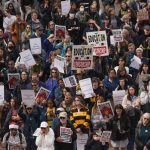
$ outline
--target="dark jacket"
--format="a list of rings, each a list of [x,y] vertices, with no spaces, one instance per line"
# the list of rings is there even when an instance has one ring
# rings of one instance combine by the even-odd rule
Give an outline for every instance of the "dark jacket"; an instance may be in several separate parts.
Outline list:
[[[128,138],[129,134],[130,127],[130,123],[129,118],[125,115],[120,118],[115,117],[115,116],[111,119],[107,125],[109,131],[110,129],[112,132],[111,136],[111,140],[116,141],[124,140]],[[120,128],[119,130],[118,122],[120,122]]]
[[[55,150],[73,150],[74,148],[74,142],[77,138],[76,132],[73,126],[72,124],[71,126],[71,124],[67,122],[67,124],[66,128],[72,128],[70,129],[74,132],[73,133],[71,137],[72,137],[72,142],[71,143],[67,143],[59,142],[55,141]],[[60,136],[60,127],[62,126],[60,122],[55,128],[54,131],[55,135],[55,139]]]
[[[143,150],[144,145],[145,146],[149,149],[147,150],[150,150],[150,125],[146,126],[145,128],[145,132],[148,132],[148,137],[146,141],[145,139],[145,143],[141,142],[143,141],[142,137],[143,138],[141,135],[141,132],[142,126],[145,127],[141,124],[138,124],[136,129],[135,136],[135,141],[137,149],[138,150]]]

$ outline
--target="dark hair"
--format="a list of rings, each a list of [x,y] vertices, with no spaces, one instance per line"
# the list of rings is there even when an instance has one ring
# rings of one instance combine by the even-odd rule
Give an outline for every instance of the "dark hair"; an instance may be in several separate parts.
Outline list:
[[[131,96],[129,92],[130,87],[131,88],[134,88],[135,92],[135,94],[133,95],[137,96],[138,95],[136,87],[133,85],[132,85],[128,87],[128,90],[127,99],[131,101]]]
[[[143,70],[143,66],[146,65],[148,66],[148,75],[150,72],[150,68],[148,64],[148,62],[147,64],[146,62],[142,64],[139,70],[139,72],[140,74]],[[144,74],[145,74],[145,73],[144,72]]]
[[[116,106],[115,104],[114,113],[115,117],[117,117],[118,116],[116,112],[116,109],[121,109],[122,111],[121,117],[122,116],[126,115],[125,114],[125,111],[122,105],[121,104],[117,104]]]

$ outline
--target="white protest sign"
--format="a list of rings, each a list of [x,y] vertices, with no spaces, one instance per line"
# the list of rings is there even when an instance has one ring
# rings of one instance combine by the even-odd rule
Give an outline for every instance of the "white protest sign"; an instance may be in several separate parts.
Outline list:
[[[68,15],[68,14],[70,10],[70,1],[61,1],[61,9],[62,15]]]
[[[41,46],[41,38],[32,38],[28,40],[30,41],[30,47],[32,54],[41,54],[42,47]]]
[[[134,56],[131,61],[130,67],[134,68],[138,70],[139,70],[139,69],[141,65],[142,64],[141,59],[134,55]]]
[[[22,59],[27,66],[32,66],[36,64],[36,63],[32,55],[30,50],[26,50],[22,52],[21,51],[20,55]]]
[[[113,35],[111,35],[110,38],[110,43],[115,46],[116,42]]]
[[[112,30],[112,32],[114,39],[115,42],[122,42],[123,40],[122,30],[120,29],[114,29],[116,30]]]
[[[71,76],[70,76],[66,78],[63,79],[65,86],[66,87],[74,87],[78,84],[77,83],[76,79],[74,75],[73,75]]]
[[[113,99],[114,105],[121,104],[122,104],[123,97],[124,97],[126,93],[125,90],[120,90],[116,91],[113,91]]]
[[[72,131],[71,128],[60,127],[60,136],[64,143],[72,143],[72,140],[71,135]]]
[[[84,150],[85,149],[85,145],[88,139],[88,134],[83,134],[77,133],[77,150]]]
[[[22,103],[23,101],[25,105],[29,106],[33,106],[35,101],[35,95],[34,90],[21,90],[22,99]]]
[[[110,131],[103,131],[100,139],[101,142],[110,142],[110,137],[112,132]]]
[[[54,67],[56,67],[60,73],[64,73],[65,62],[65,58],[58,55],[54,58]]]
[[[56,40],[63,40],[65,38],[66,32],[66,26],[55,25],[55,36]]]
[[[4,85],[0,85],[0,105],[3,105],[4,99]]]
[[[73,46],[72,55],[72,70],[75,70],[83,68],[84,69],[92,69],[93,61],[93,46],[89,45],[75,45]]]
[[[93,51],[93,55],[96,56],[108,56],[109,54],[107,39],[106,31],[96,31],[94,32],[88,32],[86,33],[88,45],[92,45],[94,46]]]
[[[88,78],[84,79],[79,81],[79,82],[82,94],[84,95],[84,98],[88,98],[93,97],[92,94],[94,93],[92,85],[91,78]]]

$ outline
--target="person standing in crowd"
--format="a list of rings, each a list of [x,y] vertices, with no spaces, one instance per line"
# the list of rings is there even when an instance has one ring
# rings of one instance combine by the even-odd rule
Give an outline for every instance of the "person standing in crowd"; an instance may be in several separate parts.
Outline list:
[[[24,150],[26,147],[26,141],[24,135],[21,133],[20,132],[18,129],[19,129],[19,126],[15,124],[11,124],[10,123],[9,128],[10,131],[4,135],[2,143],[2,146],[6,148],[8,150]]]
[[[50,128],[49,129],[48,123],[43,121],[42,123],[41,121],[40,127],[40,131],[36,138],[36,142],[37,150],[54,150],[54,141],[55,139],[53,130]]]

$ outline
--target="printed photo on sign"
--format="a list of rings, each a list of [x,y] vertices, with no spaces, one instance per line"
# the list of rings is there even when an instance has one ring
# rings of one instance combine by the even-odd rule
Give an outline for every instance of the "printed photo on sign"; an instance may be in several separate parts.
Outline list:
[[[33,54],[41,54],[42,47],[41,46],[41,38],[33,38],[29,39],[30,43],[30,47],[32,55]]]
[[[94,32],[88,32],[86,33],[88,45],[92,45],[94,46],[93,49],[93,55],[96,56],[108,56],[109,54],[108,47],[107,38],[106,31],[98,31]]]
[[[114,114],[111,103],[109,102],[111,101],[107,101],[107,102],[100,103],[98,106],[99,109],[101,114],[104,119],[109,119],[113,117],[114,115]]]
[[[110,142],[111,133],[113,132],[110,131],[103,131],[100,139],[101,142]]]
[[[63,26],[55,25],[55,36],[56,40],[62,41],[65,37],[66,33],[66,26]]]
[[[72,132],[70,128],[60,127],[60,136],[63,141],[63,143],[72,143],[71,132]]]
[[[18,73],[9,73],[8,76],[8,81],[9,89],[14,89],[19,82],[20,80],[20,74]]]
[[[35,98],[36,102],[40,103],[44,100],[47,100],[48,96],[49,98],[50,92],[50,91],[42,87],[41,87],[38,92]]]
[[[73,87],[77,85],[77,82],[75,76],[74,75],[63,79],[65,86],[66,87]]]
[[[93,61],[93,46],[87,45],[75,45],[73,46],[72,55],[72,70],[76,70],[81,68],[86,69],[92,69]]]
[[[28,106],[33,106],[35,101],[35,95],[34,90],[21,90],[22,100],[23,103]]]
[[[123,40],[122,30],[120,29],[115,29],[117,30],[112,30],[112,32],[115,42],[122,42]]]

